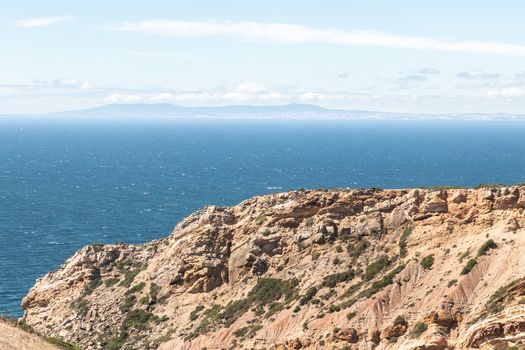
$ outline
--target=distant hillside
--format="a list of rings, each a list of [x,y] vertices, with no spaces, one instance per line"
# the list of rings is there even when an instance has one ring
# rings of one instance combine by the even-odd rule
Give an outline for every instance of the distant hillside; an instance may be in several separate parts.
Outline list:
[[[389,112],[358,110],[331,109],[309,104],[299,104],[295,103],[280,105],[237,105],[215,106],[182,106],[165,103],[138,103],[136,104],[110,104],[88,109],[56,112],[43,114],[29,115],[0,115],[0,117],[27,117],[76,118],[194,118],[210,118],[225,119],[229,118],[276,119],[315,119],[374,120],[446,120],[455,121],[478,120],[525,121],[525,114],[508,114],[502,113],[496,114],[474,113],[462,114],[412,113]]]
[[[314,105],[306,104],[292,104],[269,106],[261,106],[239,105],[208,107],[210,106],[194,107],[187,107],[164,103],[157,104],[110,104],[90,109],[75,111],[69,111],[47,114],[54,116],[63,115],[99,117],[107,116],[124,117],[229,117],[252,116],[280,116],[285,115],[289,116],[294,115],[324,115],[338,112],[333,110],[328,109]]]

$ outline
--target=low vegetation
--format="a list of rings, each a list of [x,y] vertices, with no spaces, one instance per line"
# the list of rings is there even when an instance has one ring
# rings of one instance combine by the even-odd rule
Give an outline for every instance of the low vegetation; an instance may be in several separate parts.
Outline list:
[[[355,276],[355,271],[352,269],[349,270],[344,272],[329,275],[324,277],[323,279],[322,286],[325,287],[332,288],[336,286],[337,284],[348,281],[352,280]]]
[[[157,301],[159,290],[160,292],[161,287],[158,285],[154,283],[151,283],[150,288],[150,298],[153,304],[154,303]]]
[[[48,337],[47,340],[48,342],[57,346],[61,348],[61,349],[70,350],[80,350],[80,348],[60,338],[56,337]]]
[[[470,259],[462,270],[461,273],[461,275],[465,275],[471,272],[471,270],[477,265],[477,261],[475,258],[471,258],[473,259]]]
[[[341,309],[345,309],[353,305],[358,299],[363,298],[369,298],[380,291],[387,286],[393,283],[394,277],[402,271],[404,270],[405,266],[404,264],[398,266],[389,272],[383,277],[379,280],[374,282],[369,288],[363,290],[354,297],[346,301],[340,305]],[[360,282],[352,286],[345,292],[343,296],[350,296],[357,292],[364,284],[364,282]]]
[[[421,262],[421,265],[423,268],[428,270],[429,269],[433,266],[434,261],[434,257],[432,254],[423,258]]]
[[[142,268],[138,267],[131,270],[125,271],[124,275],[124,279],[119,283],[119,287],[120,286],[128,288],[132,283],[134,279],[142,270]]]
[[[406,325],[408,324],[406,320],[403,316],[399,315],[395,318],[395,319],[393,323],[393,324],[397,326],[398,325]]]
[[[204,308],[204,306],[200,305],[199,305],[191,312],[189,317],[190,321],[193,321],[197,319],[199,315],[199,314]]]
[[[133,294],[139,292],[143,290],[146,284],[145,282],[141,282],[135,285],[127,291],[126,290],[126,294]]]
[[[414,326],[411,332],[410,331],[410,336],[414,338],[418,338],[420,335],[426,331],[428,327],[425,323],[421,322],[417,322]]]
[[[242,327],[233,332],[233,335],[236,337],[243,337],[247,335],[250,330],[250,327]]]
[[[458,253],[458,258],[459,262],[461,262],[471,254],[470,249],[467,249],[466,251],[459,254]]]
[[[393,278],[405,268],[405,265],[399,265],[382,278],[379,280],[373,283],[371,287],[359,294],[361,295],[359,296],[368,298],[371,296],[375,294],[387,286],[393,283]]]
[[[353,319],[356,315],[356,312],[351,312],[347,314],[346,318],[349,320]]]
[[[478,257],[482,256],[487,254],[489,250],[494,249],[498,248],[497,247],[496,243],[491,239],[489,239],[478,249],[477,256]]]
[[[350,257],[355,260],[359,257],[370,247],[370,243],[366,240],[363,239],[361,240],[355,244],[350,244],[347,246],[347,250]]]
[[[119,278],[110,278],[104,281],[105,288],[106,287],[108,288],[118,283],[119,282]]]
[[[300,305],[304,305],[310,302],[316,294],[318,290],[317,287],[313,286],[315,287],[310,287],[306,292],[304,296],[301,297],[299,301]]]
[[[217,305],[203,312],[203,319],[200,324],[193,333],[187,337],[192,338],[206,332],[215,324],[219,322],[224,325],[229,326],[235,322],[239,317],[253,307],[256,309],[256,314],[261,315],[267,307],[266,317],[269,317],[283,309],[286,305],[297,297],[296,292],[296,288],[298,284],[298,280],[294,279],[290,280],[284,280],[272,278],[264,278],[259,280],[245,298],[234,301],[224,307]]]
[[[144,310],[139,309],[135,309],[128,313],[121,327],[121,331],[124,336],[128,333],[129,329],[133,328],[139,330],[146,330],[148,322],[157,321],[161,320],[158,317],[151,313]]]
[[[400,238],[399,243],[399,253],[401,258],[406,257],[408,253],[407,242],[409,237],[412,233],[412,230],[408,228],[406,228],[403,232]]]
[[[365,281],[369,281],[371,280],[380,272],[386,267],[390,264],[390,259],[385,255],[379,258],[379,259],[368,266],[367,267],[365,272],[364,279]]]

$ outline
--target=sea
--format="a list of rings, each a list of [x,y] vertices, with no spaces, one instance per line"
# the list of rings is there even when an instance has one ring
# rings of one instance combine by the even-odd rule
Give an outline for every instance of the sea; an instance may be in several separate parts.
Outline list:
[[[108,243],[117,242],[140,243],[167,236],[179,220],[206,205],[233,205],[252,196],[304,188],[403,188],[429,186],[474,186],[487,183],[525,183],[525,123],[515,122],[293,120],[250,120],[230,119],[216,120],[146,119],[115,119],[99,118],[83,120],[18,117],[0,118],[0,315],[18,317],[22,315],[21,300],[38,278],[58,267],[79,248],[94,242]]]

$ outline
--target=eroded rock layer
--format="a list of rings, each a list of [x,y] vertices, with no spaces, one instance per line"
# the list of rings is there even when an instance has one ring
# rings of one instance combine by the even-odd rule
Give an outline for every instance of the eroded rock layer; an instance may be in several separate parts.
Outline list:
[[[338,190],[296,191],[252,198],[232,207],[207,207],[180,222],[168,237],[142,245],[91,245],[79,251],[58,269],[39,279],[23,301],[24,321],[39,332],[77,344],[83,349],[320,349],[324,348],[359,349],[420,349],[519,348],[525,341],[525,213],[525,186],[472,189]]]

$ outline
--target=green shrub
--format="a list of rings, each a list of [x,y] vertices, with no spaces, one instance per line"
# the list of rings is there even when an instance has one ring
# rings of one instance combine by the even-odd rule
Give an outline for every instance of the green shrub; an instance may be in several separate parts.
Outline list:
[[[120,310],[124,312],[128,312],[135,304],[136,300],[136,296],[134,295],[128,295],[119,307]]]
[[[422,333],[426,331],[428,327],[425,323],[421,322],[419,322],[415,324],[410,334],[411,336],[411,337],[415,338],[419,337]]]
[[[449,281],[447,286],[450,288],[451,287],[457,284],[458,280],[456,279],[451,280]]]
[[[308,303],[316,294],[318,290],[315,286],[314,287],[310,287],[306,292],[304,296],[301,297],[299,301],[300,305],[304,305]]]
[[[421,266],[425,269],[430,269],[433,265],[434,261],[434,257],[433,255],[429,255],[424,258],[423,258],[421,262]]]
[[[152,301],[156,301],[157,299],[158,294],[161,288],[160,286],[154,283],[151,283],[150,288],[150,299],[151,297]]]
[[[84,299],[79,299],[76,304],[75,307],[79,315],[83,316],[88,313],[87,312],[89,308],[89,301],[88,301]]]
[[[504,310],[504,306],[500,304],[491,304],[487,306],[487,311],[490,313],[498,313]]]
[[[461,274],[461,275],[465,275],[471,272],[471,271],[477,263],[477,260],[474,258],[473,258],[469,260],[464,268],[462,269]]]
[[[503,184],[480,184],[475,188],[478,189],[487,189],[500,188],[506,186]]]
[[[122,336],[119,336],[119,337],[111,339],[106,343],[105,350],[118,350],[123,346],[126,341],[126,337]]]
[[[405,265],[400,265],[391,271],[381,279],[373,283],[371,287],[365,290],[359,294],[359,297],[364,297],[368,298],[375,294],[387,286],[393,283],[393,278],[405,268]]]
[[[398,325],[406,325],[407,323],[406,319],[403,316],[399,315],[395,318],[395,319],[393,324],[397,326]]]
[[[105,245],[104,243],[96,242],[95,243],[91,243],[90,246],[91,247],[96,251],[98,252],[102,250]]]
[[[330,305],[329,308],[329,312],[331,313],[335,312],[339,312],[341,309],[341,307],[337,305]]]
[[[275,314],[283,310],[284,308],[284,304],[275,302],[271,304],[270,305],[264,317],[267,318],[269,318]]]
[[[470,248],[468,249],[464,252],[459,254],[458,257],[459,262],[462,262],[465,258],[469,256],[471,252],[470,253]]]
[[[139,330],[144,330],[147,328],[147,324],[152,321],[156,321],[160,319],[153,314],[144,310],[136,309],[129,312],[124,321],[122,325],[121,330],[125,335],[130,328],[133,328]]]
[[[348,321],[349,320],[353,319],[356,315],[356,312],[351,312],[349,313],[348,313],[346,317],[347,317]]]
[[[331,288],[335,287],[338,283],[344,282],[352,280],[355,276],[355,274],[354,270],[350,269],[351,270],[340,273],[332,274],[324,277],[323,279],[322,286],[326,287]]]
[[[145,282],[141,282],[135,285],[126,292],[128,294],[133,294],[142,291],[146,284]]]
[[[335,265],[339,265],[341,262],[340,258],[339,257],[335,257],[333,261],[334,266]]]
[[[260,279],[245,299],[238,300],[231,303],[220,313],[220,318],[224,320],[227,325],[231,325],[239,316],[243,314],[253,305],[261,307],[284,298],[285,303],[290,302],[295,292],[296,282],[294,281],[288,281],[272,278],[263,278],[265,279]]]
[[[137,268],[127,271],[125,271],[124,278],[119,284],[119,286],[122,286],[127,288],[130,287],[130,286],[134,279],[142,270],[141,268]]]
[[[269,306],[266,318],[283,309],[286,304],[293,300],[296,295],[295,290],[298,284],[298,280],[294,279],[290,280],[283,280],[272,278],[260,279],[244,299],[237,300],[230,303],[225,307],[218,305],[214,305],[209,309],[202,312],[202,320],[198,327],[190,334],[185,338],[191,339],[208,331],[215,324],[220,323],[229,326],[239,317],[249,310],[252,306],[256,306],[256,314],[261,316],[264,312],[264,307]]]
[[[343,251],[343,247],[342,249],[341,245],[337,245],[336,248],[336,252],[338,253],[342,253]]]
[[[95,267],[93,274],[92,279],[88,285],[86,286],[81,295],[80,298],[81,299],[93,293],[93,292],[101,283],[101,276],[100,269],[96,268]]]
[[[205,306],[199,305],[191,312],[189,317],[190,321],[193,321],[197,319],[200,312],[201,311],[205,308],[203,307]]]
[[[351,235],[351,233],[349,229],[343,229],[339,238],[340,238],[341,241],[346,242],[350,239]]]
[[[48,337],[47,340],[50,343],[56,345],[62,349],[69,350],[80,350],[80,348],[76,346],[71,344],[60,338],[56,337]]]
[[[365,273],[364,279],[365,281],[369,281],[371,280],[380,272],[386,267],[390,264],[390,260],[387,256],[383,256],[378,259],[378,260],[367,266]]]
[[[236,337],[244,337],[250,331],[250,327],[242,327],[233,332],[233,335]]]
[[[130,266],[132,265],[132,264],[131,260],[127,259],[126,259],[115,262],[115,265],[119,271],[123,272],[126,269]]]
[[[408,253],[407,243],[408,239],[408,237],[412,234],[412,230],[408,228],[406,228],[403,232],[400,238],[399,243],[399,247],[400,257],[406,257]]]
[[[119,279],[117,278],[111,278],[104,281],[105,286],[109,288],[110,287],[118,283],[119,281]]]
[[[363,239],[356,244],[350,244],[347,246],[347,250],[351,258],[356,259],[363,254],[370,245],[371,244],[367,241]]]
[[[489,250],[497,248],[497,246],[495,242],[491,239],[489,239],[478,249],[477,256],[478,257],[485,255],[486,255]]]
[[[148,303],[149,302],[149,298],[148,296],[144,296],[140,298],[139,301],[140,303],[144,305]]]
[[[194,331],[193,333],[188,336],[189,339],[193,338],[207,331],[211,325],[220,320],[220,313],[222,309],[222,306],[215,304],[210,308],[202,312],[203,319],[199,325]]]

